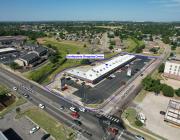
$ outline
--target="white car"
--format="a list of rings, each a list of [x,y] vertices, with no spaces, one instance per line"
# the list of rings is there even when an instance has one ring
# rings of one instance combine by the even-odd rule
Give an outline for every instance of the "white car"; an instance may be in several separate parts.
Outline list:
[[[45,105],[41,104],[39,104],[39,108],[44,109],[45,107]]]
[[[113,74],[110,75],[111,78],[115,78],[116,76]]]
[[[77,109],[74,107],[70,107],[70,110],[73,112],[77,112]]]
[[[135,136],[137,140],[145,140],[145,138],[139,135],[137,135]]]
[[[13,90],[16,91],[17,91],[17,87],[13,87]]]
[[[82,112],[86,112],[86,109],[82,107],[81,107],[78,109]]]
[[[38,126],[36,126],[32,128],[29,132],[31,134],[32,134],[39,130],[41,128]]]

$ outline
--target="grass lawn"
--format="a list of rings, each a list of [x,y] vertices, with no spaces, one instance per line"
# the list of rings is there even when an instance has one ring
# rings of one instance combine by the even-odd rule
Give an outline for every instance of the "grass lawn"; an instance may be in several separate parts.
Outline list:
[[[0,112],[0,117],[2,117],[6,114],[12,110],[16,107],[21,105],[27,102],[26,100],[21,97],[16,97],[16,101],[12,104]]]
[[[36,108],[31,108],[33,109],[30,109],[21,114],[21,115],[25,115],[27,116],[36,123],[42,128],[52,135],[56,140],[72,140],[76,139],[74,138],[75,136],[74,135],[70,136],[69,137],[70,133],[73,133],[73,130],[67,127],[62,124],[61,124],[56,120],[48,114],[45,112],[41,110]],[[37,115],[34,115],[35,114]]]
[[[176,51],[176,54],[180,55],[180,47],[177,47],[175,53]]]
[[[162,74],[157,71],[159,70],[155,70],[151,75],[152,78],[158,80],[156,79],[163,80],[162,76],[160,75]]]
[[[127,38],[129,39],[123,40],[123,43],[126,48],[127,49],[123,50],[131,53],[134,52],[136,47],[139,45],[143,45],[144,44],[143,41],[138,41],[137,39],[131,38]]]
[[[147,95],[147,91],[146,91],[142,89],[135,98],[134,101],[137,103],[141,103],[146,96]]]
[[[112,53],[114,52],[110,53],[105,53],[105,57],[104,55],[105,58],[110,58],[116,55],[117,54],[119,53],[117,52]]]
[[[137,114],[136,110],[132,108],[128,108],[123,112],[122,117],[127,119],[131,125],[136,127],[135,122]]]

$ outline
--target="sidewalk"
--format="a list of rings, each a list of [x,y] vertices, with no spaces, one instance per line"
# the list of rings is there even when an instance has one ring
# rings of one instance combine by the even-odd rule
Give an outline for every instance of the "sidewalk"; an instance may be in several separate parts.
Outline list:
[[[124,123],[129,127],[134,130],[139,132],[152,138],[156,140],[162,140],[162,139],[151,134],[146,132],[131,125],[128,120],[123,118]]]

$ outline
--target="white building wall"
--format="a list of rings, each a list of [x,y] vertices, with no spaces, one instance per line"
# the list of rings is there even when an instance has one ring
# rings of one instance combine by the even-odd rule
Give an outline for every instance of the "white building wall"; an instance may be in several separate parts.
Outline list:
[[[180,63],[174,62],[175,61],[170,62],[172,61],[167,61],[165,64],[164,75],[170,78],[171,78],[175,79],[180,80]]]

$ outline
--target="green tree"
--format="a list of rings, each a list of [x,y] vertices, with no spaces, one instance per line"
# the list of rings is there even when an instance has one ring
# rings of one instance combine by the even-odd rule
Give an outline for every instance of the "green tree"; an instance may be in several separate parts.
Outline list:
[[[16,112],[18,115],[21,111],[21,108],[19,107],[16,108]]]
[[[20,67],[16,62],[12,62],[11,64],[10,62],[10,67],[14,70],[21,68]]]
[[[144,79],[143,79],[142,83],[145,90],[149,91],[153,91],[154,92],[159,93],[161,89],[161,85],[160,80],[157,80],[153,79],[149,76],[148,76]]]
[[[85,64],[90,64],[91,63],[89,59],[82,59],[81,62],[81,64],[85,65],[83,64],[87,65]]]
[[[173,57],[174,55],[174,53],[172,51],[170,54],[170,57]]]
[[[156,48],[152,48],[148,50],[152,52],[155,54],[156,54],[158,50]]]
[[[110,51],[111,50],[114,48],[111,44],[109,47]]]
[[[176,90],[175,91],[176,94],[179,98],[180,96],[180,88]]]
[[[82,46],[85,48],[88,46],[85,44]]]
[[[139,127],[142,127],[143,125],[143,124],[140,120],[136,119],[135,121],[135,125]]]
[[[176,46],[174,45],[172,45],[171,48],[171,50],[176,50]]]
[[[52,54],[49,58],[50,62],[54,64],[58,62],[59,62],[59,58],[61,57],[56,54],[53,55]]]
[[[170,86],[163,84],[162,87],[162,91],[164,96],[171,97],[175,96],[174,95],[174,89]]]
[[[160,73],[163,73],[164,72],[165,64],[163,62],[158,69],[159,74]]]

